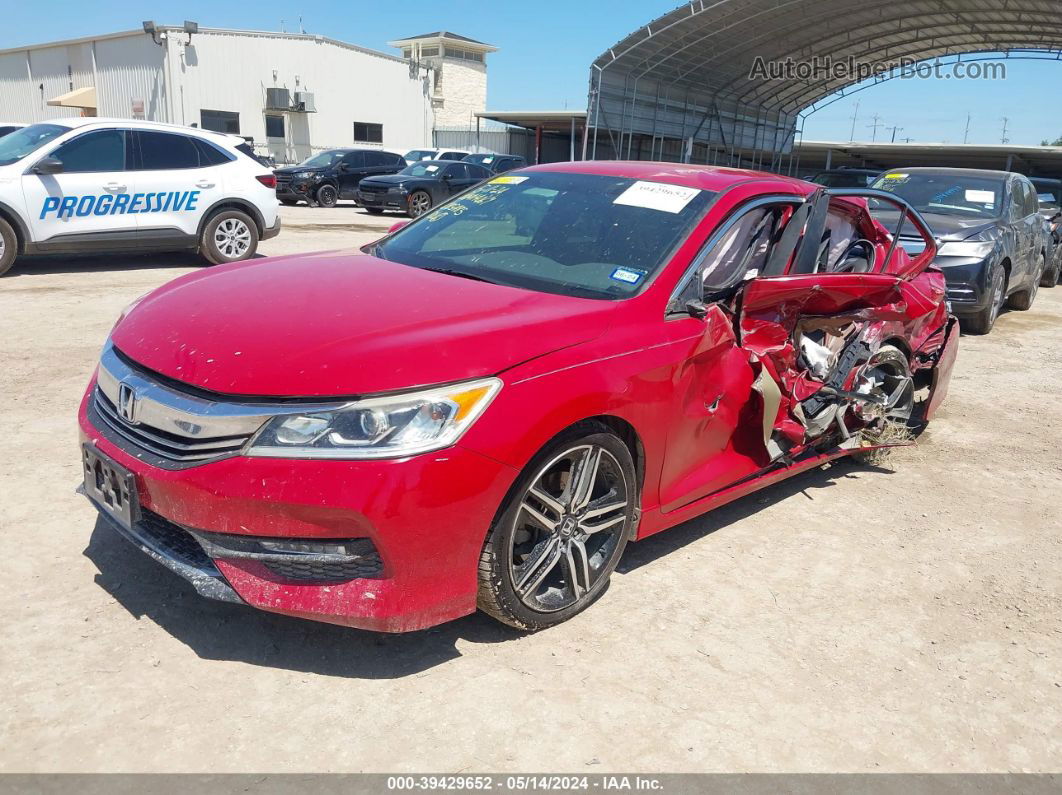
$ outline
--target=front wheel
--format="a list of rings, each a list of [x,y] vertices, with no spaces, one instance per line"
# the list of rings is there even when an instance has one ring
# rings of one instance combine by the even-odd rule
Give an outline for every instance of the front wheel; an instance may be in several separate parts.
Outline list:
[[[998,265],[992,268],[989,280],[989,302],[987,306],[975,315],[965,321],[967,329],[973,334],[982,335],[988,334],[992,329],[1005,300],[1005,286],[1006,280],[1004,270]]]
[[[216,265],[248,259],[256,253],[259,237],[257,226],[247,214],[236,210],[229,210],[218,213],[209,220],[203,230],[200,240],[200,251],[209,262]]]
[[[501,622],[523,630],[536,630],[559,624],[590,606],[603,592],[634,527],[638,497],[636,475],[631,453],[623,442],[605,426],[589,422],[578,425],[553,441],[530,462],[509,494],[486,539],[479,563],[479,607]]]
[[[315,196],[316,202],[322,207],[330,208],[334,207],[338,204],[339,196],[338,191],[335,186],[329,185],[324,185],[317,189]]]
[[[429,211],[432,206],[432,200],[430,195],[424,191],[418,190],[411,194],[407,200],[408,214],[411,218],[417,218]]]
[[[1008,302],[1008,306],[1013,309],[1019,311],[1028,311],[1032,306],[1038,291],[1046,265],[1046,260],[1041,256],[1039,270],[1027,289],[1015,294],[1011,296]]]
[[[893,345],[882,345],[866,365],[855,387],[855,391],[869,396],[872,400],[857,404],[856,414],[866,424],[861,433],[861,445],[869,449],[853,454],[856,460],[869,465],[880,465],[893,449],[889,446],[903,443],[912,439],[911,424],[915,406],[915,387],[906,355]]]

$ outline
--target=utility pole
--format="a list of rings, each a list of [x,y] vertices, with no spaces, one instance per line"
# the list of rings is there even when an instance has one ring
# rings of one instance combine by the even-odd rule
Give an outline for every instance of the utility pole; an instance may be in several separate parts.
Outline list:
[[[871,124],[865,125],[869,128],[872,128],[872,142],[876,142],[876,134],[879,127],[885,126],[882,121],[882,117],[875,113],[872,117],[873,121]]]
[[[971,118],[971,114],[968,113],[967,117],[963,143],[966,144],[968,143],[968,138],[970,126]]]
[[[905,128],[898,126],[892,126],[892,131],[891,142],[896,142],[896,137],[897,131],[905,130]]]
[[[850,142],[854,142],[854,137],[857,119],[860,105],[860,101],[858,99],[855,105],[854,113],[851,118],[852,122],[850,137]]]
[[[1009,143],[1009,139],[1007,136],[1007,128],[1009,121],[1009,117],[1002,117],[1003,126],[1002,129],[1001,144],[1005,145],[1005,144]]]

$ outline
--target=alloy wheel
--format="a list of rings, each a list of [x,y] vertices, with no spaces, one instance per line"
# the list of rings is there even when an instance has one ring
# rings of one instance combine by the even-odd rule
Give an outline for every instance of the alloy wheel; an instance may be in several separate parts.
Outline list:
[[[609,451],[596,444],[585,444],[570,448],[553,458],[536,475],[522,497],[515,515],[509,551],[509,570],[514,590],[523,604],[536,611],[551,612],[563,609],[585,598],[602,576],[610,572],[617,552],[622,552],[622,536],[627,530],[628,504],[631,492],[621,464]]]
[[[427,212],[431,206],[431,200],[429,195],[423,192],[418,191],[409,198],[409,207],[410,215],[415,218],[420,216]]]
[[[325,185],[319,189],[317,195],[318,203],[324,207],[332,207],[336,205],[338,201],[338,194],[335,188],[329,185]]]
[[[1005,282],[1002,270],[996,269],[993,274],[992,287],[992,298],[991,311],[989,321],[989,327],[992,326],[997,318],[1005,300],[1004,291],[1004,286]]]
[[[236,259],[246,254],[251,244],[251,233],[246,223],[237,218],[225,218],[216,228],[214,234],[214,242],[218,251],[227,259]]]
[[[889,356],[872,362],[862,375],[858,391],[872,396],[876,400],[862,404],[859,413],[873,424],[884,426],[891,425],[906,427],[914,413],[915,395],[914,382],[900,358]]]

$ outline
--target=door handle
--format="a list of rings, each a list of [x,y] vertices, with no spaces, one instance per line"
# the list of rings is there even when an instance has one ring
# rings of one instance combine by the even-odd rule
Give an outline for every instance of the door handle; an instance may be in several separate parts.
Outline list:
[[[108,182],[103,187],[105,191],[112,192],[121,192],[126,190],[127,186],[116,182]]]
[[[202,180],[194,184],[195,186],[202,189],[206,189],[214,187],[215,183]]]

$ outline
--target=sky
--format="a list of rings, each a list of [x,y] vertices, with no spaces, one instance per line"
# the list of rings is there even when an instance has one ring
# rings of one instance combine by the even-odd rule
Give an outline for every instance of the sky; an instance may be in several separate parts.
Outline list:
[[[204,27],[297,31],[300,14],[306,31],[389,52],[388,40],[443,29],[492,44],[500,51],[488,56],[488,109],[493,110],[585,109],[590,63],[596,56],[647,22],[679,6],[678,0],[415,0],[387,3],[363,0],[301,2],[297,0],[239,0],[224,2],[197,0],[143,0],[135,5],[127,2],[49,0],[37,3],[7,3],[0,33],[0,49],[17,46],[137,28],[145,18],[170,25],[193,19]],[[1004,117],[1008,117],[1006,136],[1013,145],[1033,145],[1062,136],[1062,104],[1057,100],[1062,61],[1010,61],[1005,80],[891,80],[842,99],[808,116],[804,129],[805,140],[853,140],[852,115],[856,113],[854,140],[872,140],[874,115],[878,114],[877,141],[890,140],[895,125],[897,140],[962,143],[970,115],[969,144],[1000,144]]]

